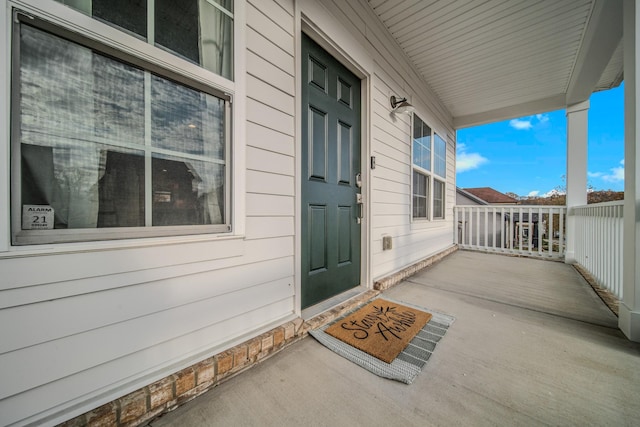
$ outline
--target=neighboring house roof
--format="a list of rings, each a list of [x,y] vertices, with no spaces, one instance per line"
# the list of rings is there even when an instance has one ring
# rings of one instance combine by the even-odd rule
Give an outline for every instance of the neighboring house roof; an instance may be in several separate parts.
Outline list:
[[[461,195],[475,203],[481,205],[488,205],[489,203],[482,199],[458,187],[456,187],[456,192],[460,195]],[[456,204],[460,204],[459,200]]]
[[[467,188],[461,189],[465,192],[474,196],[484,201],[489,204],[517,204],[518,202],[516,199],[511,197],[492,188],[488,187],[481,187],[479,188]]]

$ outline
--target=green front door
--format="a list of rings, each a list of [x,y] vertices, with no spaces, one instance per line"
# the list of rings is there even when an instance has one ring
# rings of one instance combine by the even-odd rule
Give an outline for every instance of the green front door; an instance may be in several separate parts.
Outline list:
[[[302,307],[305,308],[359,285],[360,281],[361,234],[359,197],[360,189],[360,129],[360,80],[307,36],[303,35],[302,44],[302,212]]]

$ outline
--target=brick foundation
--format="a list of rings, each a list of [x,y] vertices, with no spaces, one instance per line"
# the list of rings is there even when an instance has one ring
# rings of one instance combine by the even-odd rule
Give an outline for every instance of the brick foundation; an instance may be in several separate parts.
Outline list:
[[[304,336],[308,328],[303,327],[303,319],[296,319],[241,344],[182,370],[93,410],[60,424],[64,427],[89,426],[93,427],[110,426],[137,426],[173,409],[207,391],[261,361]]]

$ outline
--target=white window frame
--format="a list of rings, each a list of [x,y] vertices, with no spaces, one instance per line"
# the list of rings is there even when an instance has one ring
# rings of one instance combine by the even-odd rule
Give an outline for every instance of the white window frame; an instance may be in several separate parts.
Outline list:
[[[89,229],[48,230],[44,238],[42,232],[26,233],[16,242],[15,235],[21,233],[21,206],[19,201],[11,200],[11,228],[8,232],[15,244],[24,245],[75,242],[98,242],[116,239],[198,235],[205,234],[220,236],[220,233],[232,235],[244,232],[244,223],[240,223],[245,204],[233,205],[239,199],[232,197],[232,192],[244,188],[244,180],[234,161],[239,154],[244,152],[244,146],[236,147],[238,123],[245,116],[236,117],[240,106],[233,104],[234,95],[239,96],[234,82],[205,69],[191,62],[118,29],[53,0],[18,0],[9,3],[6,23],[13,22],[17,10],[55,27],[55,34],[60,31],[82,39],[81,45],[100,46],[100,50],[121,60],[139,65],[162,76],[218,97],[223,96],[226,101],[225,181],[225,219],[223,225],[192,225],[155,227],[151,226],[122,229]],[[245,24],[234,19],[234,81],[244,71],[245,63],[236,52],[244,46],[244,38],[236,37],[242,33],[237,26]],[[20,169],[11,172],[11,194],[20,195]],[[234,7],[235,17],[245,8],[243,0],[236,0]],[[13,146],[16,140],[12,137],[8,143],[12,148],[12,156],[16,155]],[[13,60],[13,49],[9,49],[7,56]],[[12,64],[14,69],[20,64]],[[11,124],[14,119],[8,119]]]
[[[447,151],[446,140],[438,135],[432,126],[420,117],[421,116],[413,112],[411,122],[411,221],[417,223],[422,223],[436,221],[441,221],[446,219],[446,186],[447,188],[446,175],[447,160],[446,157]],[[430,140],[430,157],[429,161],[430,171],[416,164],[413,147],[415,119],[417,118],[430,129],[431,133]],[[427,177],[427,213],[426,217],[415,217],[413,204],[414,194],[413,175],[415,171]],[[436,158],[435,145],[436,136],[444,141],[444,173],[445,176],[441,176],[435,173]],[[436,183],[442,183],[442,215],[436,216],[434,199]]]

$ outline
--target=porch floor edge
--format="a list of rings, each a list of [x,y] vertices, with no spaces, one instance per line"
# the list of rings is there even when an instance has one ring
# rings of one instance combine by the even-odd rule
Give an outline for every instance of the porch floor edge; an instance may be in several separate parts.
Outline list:
[[[456,244],[453,245],[439,252],[400,270],[395,273],[377,280],[374,283],[374,290],[384,291],[398,284],[409,277],[434,264],[440,261],[449,255],[459,250],[459,246]]]

